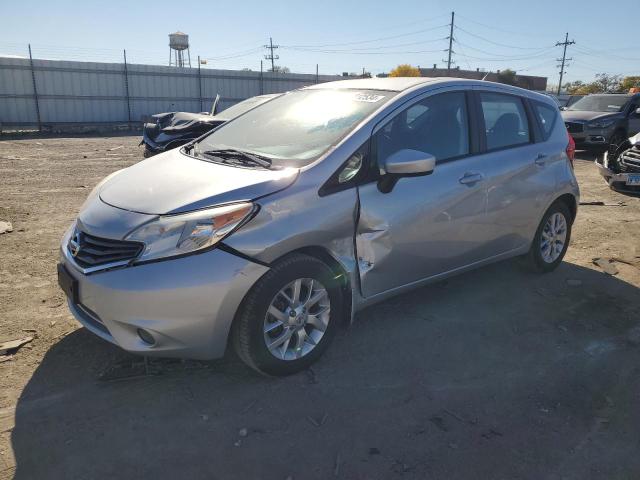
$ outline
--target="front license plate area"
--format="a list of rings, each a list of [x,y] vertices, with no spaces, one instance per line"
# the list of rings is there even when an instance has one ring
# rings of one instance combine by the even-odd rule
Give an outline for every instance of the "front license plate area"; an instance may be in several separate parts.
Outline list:
[[[66,269],[62,264],[57,264],[58,277],[58,281],[59,285],[64,292],[67,296],[75,304],[79,303],[78,286],[78,281],[71,276]]]
[[[629,174],[626,180],[626,185],[636,186],[640,186],[640,174]]]

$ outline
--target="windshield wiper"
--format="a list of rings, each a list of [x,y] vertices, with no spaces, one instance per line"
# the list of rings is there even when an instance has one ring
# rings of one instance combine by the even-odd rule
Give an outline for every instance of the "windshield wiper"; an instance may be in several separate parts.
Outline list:
[[[261,167],[269,169],[273,165],[269,158],[250,153],[245,151],[233,149],[218,149],[216,150],[209,150],[202,152],[197,152],[203,155],[220,159],[224,163],[246,165],[257,165]]]

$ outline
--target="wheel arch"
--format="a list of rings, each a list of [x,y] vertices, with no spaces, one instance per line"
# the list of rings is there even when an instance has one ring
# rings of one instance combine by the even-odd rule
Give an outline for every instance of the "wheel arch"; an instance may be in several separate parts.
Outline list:
[[[568,209],[571,214],[571,223],[575,220],[577,213],[577,206],[578,206],[576,197],[570,193],[565,193],[554,200],[551,204],[552,205],[559,202],[564,204]]]
[[[306,246],[295,250],[279,258],[283,258],[290,254],[298,253],[313,257],[319,260],[328,266],[334,274],[334,278],[338,281],[342,294],[341,316],[343,321],[350,321],[352,313],[352,285],[350,276],[346,267],[327,249],[321,246]]]

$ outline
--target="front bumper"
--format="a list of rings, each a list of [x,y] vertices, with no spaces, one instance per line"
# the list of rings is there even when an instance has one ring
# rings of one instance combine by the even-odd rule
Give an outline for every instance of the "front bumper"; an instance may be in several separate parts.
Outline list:
[[[612,189],[623,193],[640,194],[640,187],[636,186],[629,186],[626,184],[630,173],[617,173],[608,168],[608,152],[605,152],[603,156],[599,158],[596,158],[595,163],[601,175]]]
[[[581,132],[570,133],[574,140],[577,148],[592,148],[605,147],[609,144],[609,140],[614,130],[610,128],[602,129],[587,128],[585,125],[585,130]]]
[[[78,281],[78,303],[68,300],[70,310],[76,319],[91,332],[131,353],[153,356],[205,359],[220,358],[225,352],[228,334],[235,314],[248,290],[269,268],[218,249],[195,255],[147,264],[104,271],[88,275],[82,274],[62,248],[61,261],[72,277]],[[142,329],[151,334],[156,342],[152,345],[143,341],[137,330]]]

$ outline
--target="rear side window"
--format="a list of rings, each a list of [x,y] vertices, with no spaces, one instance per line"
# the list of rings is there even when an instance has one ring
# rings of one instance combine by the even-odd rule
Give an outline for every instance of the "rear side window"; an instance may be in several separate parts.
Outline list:
[[[536,102],[532,102],[534,112],[540,124],[544,140],[548,140],[555,126],[559,114],[557,109],[545,104]]]
[[[484,92],[480,94],[481,106],[485,124],[487,149],[491,150],[522,145],[530,142],[530,131],[524,106],[520,98],[516,96]]]

